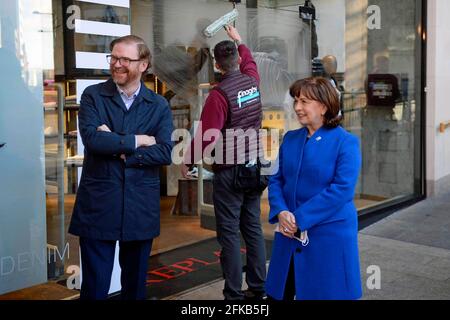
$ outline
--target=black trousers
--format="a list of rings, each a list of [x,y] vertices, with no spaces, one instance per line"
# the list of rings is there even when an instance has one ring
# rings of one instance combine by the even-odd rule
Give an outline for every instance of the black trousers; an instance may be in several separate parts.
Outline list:
[[[82,282],[81,287],[80,300],[103,300],[107,299],[110,286],[113,268],[116,245],[116,241],[106,241],[91,239],[80,237],[80,245],[82,269]],[[121,269],[121,298],[124,300],[144,300],[146,297],[146,279],[148,263],[152,244],[152,238],[151,240],[119,242],[120,249],[119,254],[119,261]]]
[[[213,183],[213,199],[215,211],[217,234],[217,238],[222,248],[221,253],[220,260],[225,282],[223,293],[225,298],[231,300],[240,300],[244,298],[242,290],[242,267],[240,237],[241,233],[246,245],[246,255],[247,259],[246,264],[246,280],[249,290],[257,294],[264,293],[265,289],[266,269],[266,265],[265,244],[260,219],[260,193],[254,191],[244,192],[235,190],[233,184],[236,167],[231,167],[217,172],[215,172]]]

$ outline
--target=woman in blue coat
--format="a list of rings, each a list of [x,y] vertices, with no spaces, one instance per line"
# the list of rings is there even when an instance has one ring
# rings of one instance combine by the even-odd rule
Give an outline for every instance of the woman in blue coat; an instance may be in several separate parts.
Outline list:
[[[266,288],[268,297],[279,300],[300,299],[313,300],[317,299],[324,300],[358,299],[362,296],[357,237],[358,228],[357,211],[353,202],[354,193],[361,165],[361,157],[358,139],[340,127],[339,100],[337,93],[326,78],[308,78],[294,83],[290,89],[290,95],[295,99],[294,110],[303,128],[286,133],[280,149],[278,170],[269,180],[270,223],[278,225],[275,231],[272,255],[267,277]]]

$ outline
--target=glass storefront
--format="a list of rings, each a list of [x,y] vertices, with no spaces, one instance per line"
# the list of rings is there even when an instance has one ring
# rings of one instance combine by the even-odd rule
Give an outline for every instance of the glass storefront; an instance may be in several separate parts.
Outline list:
[[[43,101],[43,71],[49,62],[45,57],[44,44],[48,39],[44,33],[40,33],[36,27],[41,25],[41,18],[33,14],[33,11],[46,10],[45,6],[30,0],[0,2],[0,62],[2,69],[0,76],[0,165],[1,169],[0,192],[0,293],[6,292],[44,282],[47,278],[46,269],[46,233],[44,166]]]
[[[199,119],[204,100],[218,78],[212,50],[219,41],[227,39],[225,32],[220,30],[212,39],[203,35],[204,28],[234,8],[232,2],[217,0],[151,0],[109,1],[43,0],[0,1],[0,62],[5,71],[0,76],[0,145],[0,165],[2,172],[0,183],[0,294],[48,281],[64,286],[72,272],[67,267],[79,265],[78,239],[67,233],[80,174],[83,153],[77,130],[78,99],[84,84],[108,79],[108,72],[100,55],[109,53],[109,44],[116,36],[98,31],[80,31],[76,26],[77,20],[112,24],[141,37],[150,45],[154,64],[145,79],[146,86],[167,98],[172,109],[175,127],[193,131],[195,122]],[[315,75],[328,77],[340,93],[344,117],[343,126],[360,138],[363,161],[355,202],[360,212],[372,212],[393,204],[423,196],[422,143],[423,75],[422,0],[314,0],[310,1],[244,0],[236,5],[239,15],[235,23],[244,41],[253,53],[260,73],[263,108],[263,126],[268,132],[266,155],[274,160],[277,156],[279,144],[286,131],[298,128],[288,91],[289,85],[297,79]],[[161,170],[161,235],[154,243],[154,254],[214,237],[216,232],[209,229],[213,217],[211,172],[206,165],[198,182],[181,179],[178,165],[173,164]],[[262,200],[262,220],[266,238],[272,238],[273,228],[267,223],[268,203],[266,194]]]

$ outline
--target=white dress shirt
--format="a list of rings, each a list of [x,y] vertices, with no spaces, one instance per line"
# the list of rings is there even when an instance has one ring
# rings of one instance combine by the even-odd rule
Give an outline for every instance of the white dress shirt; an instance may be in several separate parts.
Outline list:
[[[117,84],[117,89],[128,111],[135,100],[139,93],[141,88],[141,83],[139,83],[139,85],[136,91],[130,96],[128,96]],[[137,139],[135,135],[135,146],[137,150]]]

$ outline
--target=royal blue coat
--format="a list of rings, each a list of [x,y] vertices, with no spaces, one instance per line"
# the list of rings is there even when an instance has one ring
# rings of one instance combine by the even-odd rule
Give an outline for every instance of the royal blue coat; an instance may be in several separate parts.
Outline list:
[[[173,123],[171,111],[166,100],[141,84],[141,89],[132,106],[127,110],[114,83],[111,79],[106,82],[88,87],[82,95],[79,113],[79,130],[85,149],[82,175],[76,198],[69,232],[78,236],[101,240],[118,240],[127,241],[152,239],[160,234],[160,166],[171,164],[171,159]],[[135,148],[135,136],[140,134],[154,136],[157,144],[149,147]],[[106,124],[112,132],[98,132],[97,127]],[[120,154],[126,154],[126,163],[120,158]]]
[[[279,152],[279,169],[269,180],[269,197],[270,207],[269,222],[273,224],[278,222],[278,214],[284,210],[292,212],[300,229],[308,231],[309,244],[304,246],[297,240],[288,238],[275,231],[272,255],[267,276],[266,293],[276,299],[283,299],[283,296],[291,258],[294,262],[296,299],[321,300],[359,299],[362,294],[358,249],[358,232],[357,211],[353,203],[354,193],[361,165],[361,156],[358,138],[339,127],[330,129],[322,127],[306,142],[307,132],[306,128],[288,132],[285,136]]]

